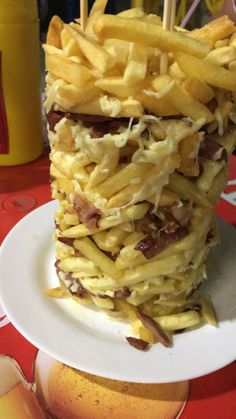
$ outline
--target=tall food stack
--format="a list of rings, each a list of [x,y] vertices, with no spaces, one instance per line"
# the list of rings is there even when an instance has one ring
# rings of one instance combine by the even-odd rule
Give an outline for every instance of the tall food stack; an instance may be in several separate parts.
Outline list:
[[[219,242],[215,219],[214,208],[227,180],[229,157],[235,145],[236,121],[236,39],[234,23],[226,16],[214,20],[205,26],[190,32],[175,27],[172,31],[163,29],[161,18],[152,14],[148,15],[137,7],[115,15],[104,15],[106,0],[96,0],[82,29],[79,19],[66,25],[56,15],[51,21],[45,46],[47,77],[45,109],[47,113],[51,155],[52,197],[59,200],[59,208],[55,214],[56,266],[60,287],[46,291],[51,296],[72,298],[78,302],[96,305],[115,321],[119,318],[131,323],[128,342],[139,349],[145,349],[147,345],[158,342],[170,347],[173,332],[206,323],[217,324],[210,296],[201,294],[198,288],[207,275],[205,265],[209,249]],[[167,70],[159,72],[164,53]]]

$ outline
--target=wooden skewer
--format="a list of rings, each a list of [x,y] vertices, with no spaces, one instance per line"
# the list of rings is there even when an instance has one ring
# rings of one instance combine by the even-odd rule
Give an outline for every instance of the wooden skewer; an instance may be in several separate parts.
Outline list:
[[[81,28],[84,32],[86,26],[88,14],[88,4],[87,0],[80,0],[80,14],[81,24]]]
[[[163,24],[163,29],[165,30],[169,30],[169,31],[173,30],[175,21],[176,5],[176,0],[165,0],[164,3]],[[168,54],[164,51],[161,55],[160,62],[160,74],[167,74],[168,66]]]

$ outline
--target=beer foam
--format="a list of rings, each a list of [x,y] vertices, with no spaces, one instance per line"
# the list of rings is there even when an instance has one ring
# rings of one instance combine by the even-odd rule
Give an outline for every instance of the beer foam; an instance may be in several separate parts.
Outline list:
[[[0,356],[0,374],[1,378],[0,383],[0,397],[1,397],[6,394],[13,388],[18,384],[24,382],[24,380],[19,367],[17,363],[11,358],[7,356],[3,355],[4,356]]]

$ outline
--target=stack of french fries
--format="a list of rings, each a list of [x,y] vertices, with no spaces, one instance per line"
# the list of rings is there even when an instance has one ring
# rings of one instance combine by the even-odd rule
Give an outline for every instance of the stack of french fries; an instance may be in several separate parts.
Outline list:
[[[60,283],[58,288],[47,290],[48,295],[56,297],[70,297],[81,303],[94,304],[113,318],[121,318],[130,322],[131,326],[128,342],[139,349],[145,349],[147,345],[158,341],[170,347],[174,332],[205,323],[216,325],[216,318],[210,297],[197,291],[206,274],[205,264],[209,249],[219,241],[213,208],[227,181],[229,157],[236,143],[236,26],[226,15],[190,32],[176,28],[171,32],[163,30],[161,18],[155,15],[148,15],[138,8],[129,9],[115,16],[104,14],[106,0],[96,0],[88,17],[85,31],[81,30],[80,19],[66,25],[56,15],[51,21],[44,50],[46,55],[46,107],[51,154],[52,197],[59,200],[60,205],[55,215],[56,267]],[[167,74],[160,74],[160,57],[167,52]]]

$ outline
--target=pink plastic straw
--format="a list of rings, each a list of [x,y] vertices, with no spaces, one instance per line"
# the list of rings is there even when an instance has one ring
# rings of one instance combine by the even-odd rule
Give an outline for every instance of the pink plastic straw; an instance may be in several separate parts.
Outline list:
[[[194,0],[192,4],[187,13],[182,21],[180,26],[184,29],[190,19],[195,10],[199,4],[201,0]]]

